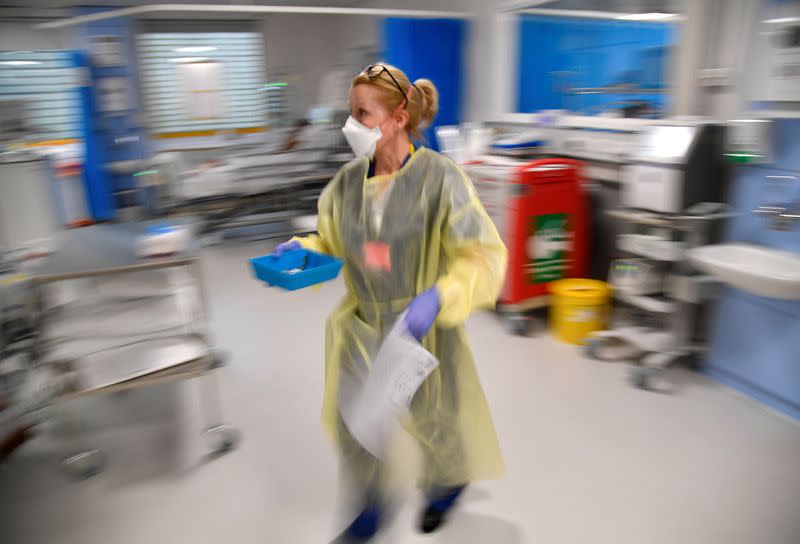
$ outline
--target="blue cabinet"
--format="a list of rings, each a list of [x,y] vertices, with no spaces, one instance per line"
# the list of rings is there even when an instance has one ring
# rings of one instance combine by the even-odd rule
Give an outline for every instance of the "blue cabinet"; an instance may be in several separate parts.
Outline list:
[[[705,367],[706,372],[722,381],[800,420],[800,301],[767,299],[732,289],[725,289],[712,316],[710,348]],[[763,204],[779,204],[800,203],[800,180],[767,181],[768,176],[800,175],[800,120],[778,120],[773,125],[773,164],[738,166],[733,181],[730,202],[737,214],[727,225],[726,240],[748,242],[793,252],[800,253],[800,224],[788,232],[770,229],[770,219],[753,215],[752,210]]]

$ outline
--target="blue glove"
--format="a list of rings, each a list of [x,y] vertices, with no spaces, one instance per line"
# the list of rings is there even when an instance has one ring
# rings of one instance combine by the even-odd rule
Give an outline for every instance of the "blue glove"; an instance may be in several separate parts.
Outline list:
[[[419,341],[427,334],[433,325],[441,309],[441,302],[438,290],[434,287],[422,293],[412,300],[408,307],[405,317],[405,325],[410,334]]]
[[[277,257],[281,257],[285,253],[289,251],[300,249],[303,248],[299,241],[295,240],[289,240],[291,241],[284,242],[275,247],[272,253],[272,256]]]

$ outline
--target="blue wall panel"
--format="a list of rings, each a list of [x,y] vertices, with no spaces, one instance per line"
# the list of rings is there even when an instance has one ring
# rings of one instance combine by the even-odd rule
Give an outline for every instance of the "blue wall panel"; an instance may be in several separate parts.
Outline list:
[[[591,113],[614,102],[632,99],[644,99],[663,107],[666,97],[660,94],[626,95],[572,95],[565,93],[566,87],[605,87],[620,83],[633,83],[648,89],[665,87],[666,52],[673,39],[673,28],[672,24],[622,21],[588,20],[573,18],[541,16],[521,16],[520,21],[520,39],[518,97],[518,112],[531,112],[546,109],[568,109]]]
[[[800,420],[800,301],[788,301],[764,298],[733,289],[725,289],[712,317],[710,350],[705,367],[706,372],[720,380]],[[772,134],[775,157],[771,165],[738,166],[731,195],[731,205],[738,214],[727,226],[726,240],[747,242],[790,251],[800,254],[800,224],[790,231],[770,230],[769,219],[752,215],[752,210],[763,204],[800,202],[800,180],[767,181],[769,175],[800,176],[800,120],[779,120],[774,123]]]
[[[569,45],[559,46],[559,40],[569,41],[569,36],[563,36],[561,23],[556,20],[543,19],[535,25],[523,18],[520,39],[521,43],[519,73],[520,81],[518,99],[518,111],[527,112],[545,109],[559,109],[564,107],[562,94],[558,91],[558,87],[567,83],[565,79],[558,77],[558,73],[565,70],[569,62],[567,53]]]
[[[712,335],[710,356],[705,366],[705,371],[720,380],[800,420],[800,356],[796,345],[800,336],[800,304],[787,301],[774,301],[728,288],[721,298],[717,307],[711,331]]]

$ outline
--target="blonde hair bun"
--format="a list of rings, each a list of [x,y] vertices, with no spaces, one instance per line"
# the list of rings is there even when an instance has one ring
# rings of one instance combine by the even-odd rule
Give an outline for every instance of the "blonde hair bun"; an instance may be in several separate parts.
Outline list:
[[[422,98],[422,105],[420,113],[420,127],[424,128],[430,125],[438,112],[439,102],[439,94],[433,82],[428,79],[418,79],[413,83]]]

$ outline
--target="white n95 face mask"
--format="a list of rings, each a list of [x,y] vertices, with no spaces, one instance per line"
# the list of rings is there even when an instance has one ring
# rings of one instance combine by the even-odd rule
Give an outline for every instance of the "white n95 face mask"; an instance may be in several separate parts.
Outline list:
[[[377,143],[383,135],[379,127],[369,128],[356,120],[350,115],[342,129],[343,134],[354,153],[358,156],[365,156],[371,160],[375,153]]]

